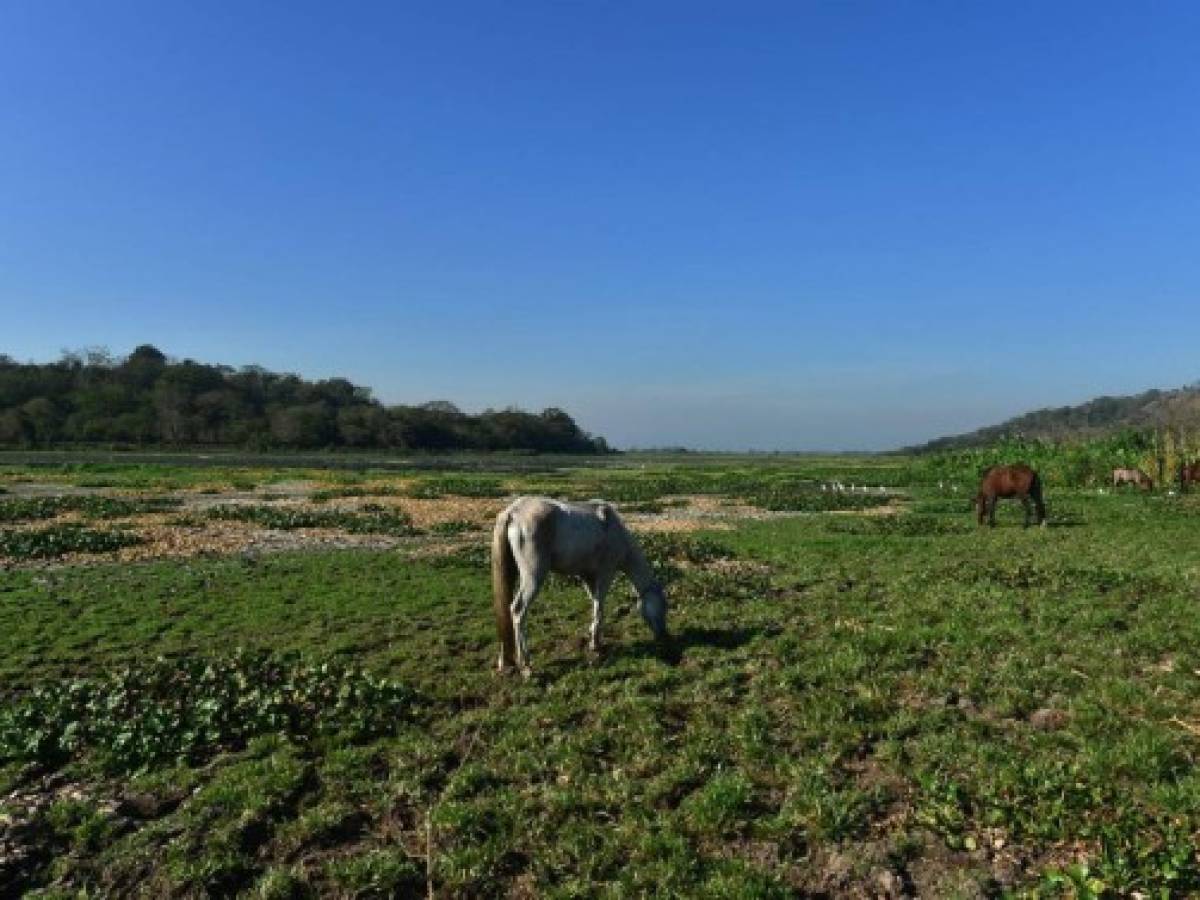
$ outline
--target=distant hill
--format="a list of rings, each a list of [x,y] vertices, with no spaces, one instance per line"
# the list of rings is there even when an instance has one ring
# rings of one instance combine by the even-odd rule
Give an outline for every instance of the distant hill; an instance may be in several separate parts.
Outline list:
[[[1051,440],[1079,440],[1106,436],[1127,429],[1139,430],[1164,428],[1193,430],[1200,425],[1200,383],[1173,390],[1152,390],[1129,396],[1102,396],[1078,405],[1039,409],[965,434],[941,437],[907,450],[915,452],[924,452],[989,445],[1005,438],[1016,437]]]
[[[258,450],[363,448],[432,451],[471,450],[513,450],[562,453],[608,453],[605,439],[585,433],[563,409],[550,408],[534,413],[513,408],[468,414],[446,401],[387,406],[372,397],[371,390],[340,378],[312,381],[251,366],[238,368],[170,358],[152,345],[142,345],[122,359],[101,350],[67,354],[52,364],[22,363],[0,353],[0,447],[45,448],[84,445],[131,447],[238,447]]]

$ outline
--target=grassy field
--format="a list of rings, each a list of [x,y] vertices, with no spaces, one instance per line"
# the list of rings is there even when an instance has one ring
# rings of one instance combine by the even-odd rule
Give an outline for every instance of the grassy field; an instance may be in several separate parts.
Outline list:
[[[22,535],[81,519],[78,527],[139,537],[153,520],[193,532],[238,527],[246,548],[118,561],[115,548],[9,556],[0,578],[0,895],[577,897],[996,896],[1178,896],[1200,891],[1200,779],[1195,766],[1200,739],[1200,503],[1190,497],[1074,491],[1048,483],[1049,528],[1023,530],[1019,505],[1002,506],[996,530],[977,530],[963,493],[926,483],[905,458],[703,458],[471,471],[291,469],[146,463],[0,466],[0,527]],[[496,678],[485,541],[487,518],[515,491],[616,499],[669,584],[675,653],[659,657],[622,581],[614,591],[603,657],[583,650],[590,609],[579,586],[555,582],[532,609],[533,679]],[[253,541],[289,526],[278,516],[231,523],[192,503],[242,491],[258,506],[341,511],[310,532],[319,536],[376,515],[404,525],[382,534],[345,534],[372,545],[303,545],[266,553]],[[138,509],[77,501],[46,510],[27,502],[56,488],[146,500]],[[821,487],[830,480],[871,488],[838,495]]]

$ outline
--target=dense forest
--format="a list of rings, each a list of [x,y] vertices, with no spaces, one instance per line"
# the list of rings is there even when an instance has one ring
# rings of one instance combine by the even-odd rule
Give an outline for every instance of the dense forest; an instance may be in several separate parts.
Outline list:
[[[522,450],[539,452],[608,453],[604,439],[585,434],[565,411],[553,407],[536,414],[509,408],[471,416],[445,400],[410,406],[386,406],[371,397],[371,391],[340,378],[314,382],[252,366],[237,368],[171,359],[152,345],[142,345],[122,359],[100,350],[64,354],[60,360],[46,364],[22,363],[0,354],[0,446],[49,447],[64,445],[155,446],[221,446],[260,449],[366,448],[410,450]]]
[[[1200,386],[1192,385],[1173,390],[1152,390],[1128,396],[1102,396],[1078,405],[1039,409],[969,433],[939,438],[909,450],[920,452],[987,446],[1006,440],[1025,440],[1074,441],[1110,437],[1125,431],[1187,433],[1200,427]]]

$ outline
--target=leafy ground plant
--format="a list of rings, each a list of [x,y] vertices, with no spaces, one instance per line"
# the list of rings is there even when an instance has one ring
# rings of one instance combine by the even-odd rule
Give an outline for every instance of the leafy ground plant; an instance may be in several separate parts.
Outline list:
[[[78,512],[90,519],[107,519],[124,518],[141,514],[166,511],[179,507],[182,503],[180,499],[165,497],[140,498],[110,497],[95,495],[55,496],[24,498],[13,498],[0,500],[0,521],[7,522],[29,521],[52,518],[67,512]]]
[[[287,530],[310,528],[331,528],[359,534],[384,534],[404,536],[416,533],[410,517],[401,510],[390,510],[380,507],[360,512],[348,512],[262,505],[221,505],[212,508],[208,515],[213,519],[251,522],[265,528]]]
[[[0,555],[19,560],[49,558],[74,553],[99,554],[138,544],[142,539],[133,533],[117,530],[95,530],[75,523],[27,530],[0,530]]]
[[[429,525],[427,531],[432,535],[453,536],[480,530],[480,524],[464,520],[450,520]]]
[[[395,496],[403,493],[396,485],[347,485],[313,491],[308,498],[315,503],[322,503],[334,499],[352,497]]]
[[[297,655],[278,655],[260,651],[213,658],[159,659],[147,664],[124,668],[103,676],[44,685],[8,701],[0,710],[0,765],[13,762],[57,765],[71,759],[87,759],[109,773],[142,770],[154,765],[201,762],[217,751],[243,748],[249,739],[264,734],[284,735],[300,742],[335,734],[341,739],[355,741],[391,733],[398,724],[410,720],[417,703],[416,693],[398,682],[377,678],[340,662],[308,662]]]
[[[424,499],[432,499],[453,496],[488,498],[504,496],[507,492],[500,479],[488,476],[447,475],[443,476],[429,476],[421,478],[408,485],[404,492],[409,497]]]

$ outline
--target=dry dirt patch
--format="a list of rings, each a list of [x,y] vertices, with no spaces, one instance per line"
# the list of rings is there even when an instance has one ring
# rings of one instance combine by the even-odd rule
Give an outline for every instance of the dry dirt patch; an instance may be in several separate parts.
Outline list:
[[[23,529],[75,523],[101,529],[127,529],[138,535],[143,543],[104,554],[73,553],[55,559],[20,561],[0,557],[0,564],[29,566],[70,565],[116,559],[121,562],[251,552],[271,552],[323,548],[362,548],[391,549],[404,546],[423,553],[448,553],[479,540],[490,529],[498,512],[509,502],[509,498],[476,498],[453,496],[425,499],[386,494],[339,497],[313,504],[308,497],[323,484],[300,479],[273,484],[255,491],[226,490],[218,493],[196,490],[160,492],[104,490],[104,495],[128,497],[171,496],[183,501],[177,510],[103,520],[90,520],[78,511],[67,511],[53,518],[26,523],[13,523],[5,527]],[[334,528],[268,529],[252,522],[210,519],[205,515],[215,507],[265,504],[280,508],[308,508],[331,511],[362,512],[371,506],[405,513],[417,529],[433,533],[417,538],[350,533]],[[731,499],[708,495],[687,495],[664,498],[668,504],[662,513],[627,512],[623,515],[635,533],[679,533],[732,530],[739,521],[789,517],[798,513],[766,511]],[[25,484],[30,494],[100,493],[91,489],[75,490],[58,485]],[[468,523],[478,529],[461,535],[436,534],[437,527],[453,523]],[[865,516],[894,515],[900,508],[893,505],[845,513]],[[395,481],[385,483],[388,490],[397,487]],[[354,487],[371,490],[371,484]]]

